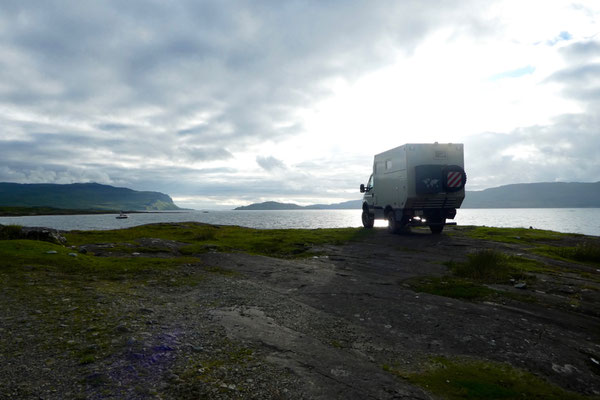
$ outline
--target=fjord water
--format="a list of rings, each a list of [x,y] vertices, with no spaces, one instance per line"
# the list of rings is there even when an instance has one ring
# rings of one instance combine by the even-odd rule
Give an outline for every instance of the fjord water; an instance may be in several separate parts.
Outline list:
[[[238,211],[228,210],[207,212],[197,211],[143,213],[130,214],[128,219],[116,219],[114,214],[98,215],[80,215],[0,217],[0,225],[15,224],[25,226],[47,227],[62,230],[96,230],[117,229],[158,222],[177,222],[194,221],[212,224],[241,226],[264,229],[275,228],[318,228],[357,227],[361,226],[361,210],[296,210],[274,211]],[[459,209],[455,221],[459,225],[470,225],[500,227],[530,227],[569,233],[579,233],[589,235],[600,236],[600,208],[559,209],[538,208],[536,209]],[[375,226],[385,226],[385,222],[378,222]]]

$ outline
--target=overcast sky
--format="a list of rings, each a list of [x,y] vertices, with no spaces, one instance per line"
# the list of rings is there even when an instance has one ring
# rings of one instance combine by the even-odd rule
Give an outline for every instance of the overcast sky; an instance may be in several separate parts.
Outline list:
[[[1,0],[0,5],[0,181],[31,183],[95,182],[168,193],[179,206],[198,208],[228,207],[268,200],[300,203],[330,203],[360,198],[357,187],[369,178],[374,154],[410,142],[464,142],[469,191],[512,183],[550,181],[600,181],[600,2],[596,0],[570,1],[417,1],[196,1],[101,1]]]

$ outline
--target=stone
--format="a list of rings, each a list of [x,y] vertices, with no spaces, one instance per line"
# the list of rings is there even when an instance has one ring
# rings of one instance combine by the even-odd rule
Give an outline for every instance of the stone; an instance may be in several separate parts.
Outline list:
[[[524,282],[519,282],[514,285],[515,288],[520,289],[525,289],[527,288],[527,284]]]

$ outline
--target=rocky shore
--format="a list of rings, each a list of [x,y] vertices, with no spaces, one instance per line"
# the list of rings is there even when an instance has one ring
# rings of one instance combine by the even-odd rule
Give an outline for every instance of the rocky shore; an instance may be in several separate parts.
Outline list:
[[[506,390],[509,398],[529,398],[525,392],[512,397],[509,391],[534,390],[542,398],[597,398],[600,394],[600,266],[593,256],[600,238],[535,231],[483,230],[470,227],[449,228],[441,236],[418,230],[402,235],[390,235],[383,229],[355,235],[351,240],[322,240],[317,244],[306,239],[287,255],[269,256],[278,239],[270,239],[263,251],[244,251],[221,244],[242,233],[249,241],[261,235],[260,230],[234,231],[191,224],[164,224],[151,233],[110,241],[77,233],[65,234],[58,244],[26,240],[1,240],[0,297],[0,399],[90,399],[186,399],[209,398],[240,399],[414,399],[459,398],[473,386],[462,384],[482,371],[495,382],[479,381],[490,392]],[[474,255],[501,255],[510,267],[508,275],[491,278],[467,277],[462,271]],[[576,249],[591,249],[592,259],[576,260]],[[158,233],[188,230],[190,239]],[[515,377],[530,384],[526,390],[508,383]]]

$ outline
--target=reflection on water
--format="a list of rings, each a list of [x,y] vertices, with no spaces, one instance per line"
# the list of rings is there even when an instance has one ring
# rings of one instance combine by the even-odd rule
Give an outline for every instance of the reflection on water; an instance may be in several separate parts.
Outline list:
[[[236,225],[257,228],[312,228],[357,227],[361,226],[360,210],[291,210],[289,211],[211,211],[207,213],[196,211],[129,214],[129,219],[115,219],[116,215],[29,216],[23,217],[0,217],[0,225],[15,224],[26,226],[40,226],[63,230],[93,230],[116,229],[157,222],[177,222],[194,221],[212,224],[229,225]],[[460,225],[471,225],[505,227],[530,227],[565,232],[569,232],[600,236],[600,208],[588,208],[586,209],[459,209],[455,221]],[[377,222],[377,226],[385,226],[386,222]]]

